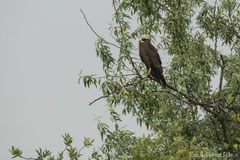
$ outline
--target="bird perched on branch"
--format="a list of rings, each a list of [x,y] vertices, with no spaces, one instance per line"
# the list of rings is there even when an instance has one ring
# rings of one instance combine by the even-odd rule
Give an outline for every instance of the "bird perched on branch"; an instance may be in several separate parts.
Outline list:
[[[166,88],[167,85],[165,79],[163,75],[163,69],[161,60],[157,50],[151,43],[149,38],[147,37],[141,37],[139,40],[139,54],[142,61],[145,65],[147,67],[148,71],[147,77],[151,76],[153,79],[154,80],[159,83],[164,87],[162,88]]]

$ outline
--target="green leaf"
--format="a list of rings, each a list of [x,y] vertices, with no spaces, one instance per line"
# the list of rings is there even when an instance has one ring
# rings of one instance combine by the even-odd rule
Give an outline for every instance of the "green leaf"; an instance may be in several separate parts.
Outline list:
[[[67,146],[71,146],[72,142],[73,142],[72,139],[72,138],[69,133],[66,133],[62,136],[64,140],[64,144]]]
[[[192,146],[196,141],[196,137],[194,136],[190,142],[190,147],[192,147]]]
[[[12,146],[10,151],[13,157],[14,158],[23,156],[22,155],[22,151],[18,148],[14,148],[16,147]]]
[[[229,94],[226,99],[226,102],[229,103],[231,102],[233,98],[232,95],[233,94]]]
[[[91,147],[94,141],[94,139],[84,137],[84,146],[89,147],[90,145]]]
[[[212,96],[215,100],[217,97],[217,92],[215,90],[212,94]]]

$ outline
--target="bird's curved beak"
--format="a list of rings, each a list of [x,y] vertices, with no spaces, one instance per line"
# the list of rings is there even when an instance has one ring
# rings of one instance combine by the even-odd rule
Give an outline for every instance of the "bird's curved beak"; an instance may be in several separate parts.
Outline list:
[[[150,39],[147,37],[140,37],[139,40],[140,44],[141,43],[145,42],[143,41],[147,39],[148,40]]]
[[[140,37],[139,40],[140,43],[143,43],[144,42],[142,37]]]

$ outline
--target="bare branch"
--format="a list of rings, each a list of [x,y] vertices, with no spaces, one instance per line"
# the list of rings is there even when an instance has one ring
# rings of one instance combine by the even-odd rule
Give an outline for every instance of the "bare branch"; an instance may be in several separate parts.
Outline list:
[[[142,77],[138,70],[134,64],[132,57],[130,55],[129,60],[137,75],[141,78],[142,78]]]
[[[118,78],[132,76],[136,76],[138,74],[125,74],[120,76],[115,75],[117,76],[113,75],[107,75],[110,77]],[[96,77],[96,79],[103,79],[107,77],[108,76],[99,76],[101,77]]]
[[[120,47],[113,43],[107,41],[98,34],[93,28],[88,21],[86,16],[82,10],[80,8],[80,11],[84,17],[85,20],[87,24],[96,36],[101,39],[107,44],[109,44],[118,48],[120,48]]]

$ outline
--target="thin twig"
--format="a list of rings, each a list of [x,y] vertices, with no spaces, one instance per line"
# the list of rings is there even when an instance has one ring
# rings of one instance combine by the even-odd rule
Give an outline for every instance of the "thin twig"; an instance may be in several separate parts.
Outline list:
[[[83,146],[79,149],[78,153],[81,154],[81,152],[86,146],[85,145]]]
[[[93,28],[88,21],[86,16],[82,10],[80,8],[80,11],[84,17],[85,20],[87,24],[96,36],[101,39],[106,43],[116,47],[119,48],[120,48],[120,47],[113,43],[107,41],[98,34]]]
[[[176,13],[174,12],[161,3],[160,2],[156,3],[160,5],[159,6],[171,13],[174,14]]]
[[[106,95],[101,96],[89,103],[89,105],[91,105],[96,102],[102,99],[107,98],[116,92],[122,89],[130,86],[137,85],[147,80],[146,78],[143,78],[141,79],[137,82],[129,83],[125,85],[121,86],[121,87],[114,90]]]
[[[28,157],[30,158],[19,156],[21,158],[27,160],[38,160],[35,158]]]
[[[171,95],[176,98],[180,100],[182,100],[181,97],[180,97],[169,91],[165,90],[157,91],[159,90],[155,91],[152,92],[155,92],[166,93]],[[183,101],[186,103],[189,103],[184,100]]]
[[[106,76],[111,77],[118,78],[132,76],[136,76],[138,74],[123,74],[125,75],[118,76],[110,75],[104,76],[96,77],[96,79],[102,79],[108,77]]]
[[[141,79],[142,77],[138,70],[134,64],[133,60],[131,56],[129,56],[129,58],[130,62],[136,73]]]

